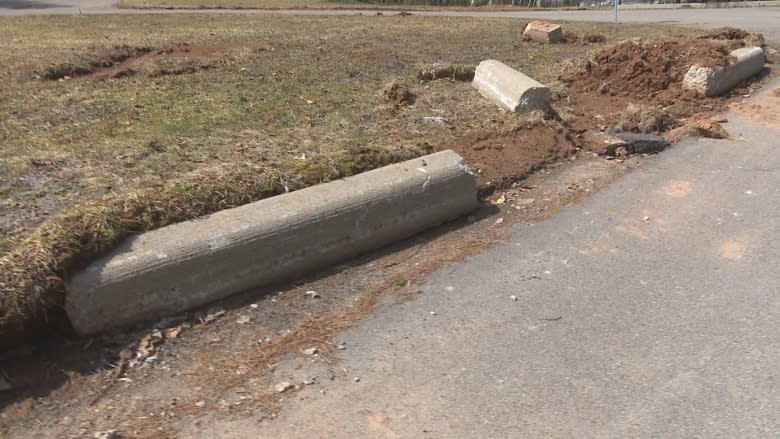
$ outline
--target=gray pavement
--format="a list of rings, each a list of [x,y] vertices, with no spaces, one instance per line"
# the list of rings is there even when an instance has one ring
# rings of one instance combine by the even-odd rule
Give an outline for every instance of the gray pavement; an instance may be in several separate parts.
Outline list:
[[[558,438],[780,438],[780,392],[778,388],[780,353],[780,159],[777,151],[779,127],[762,126],[734,112],[727,127],[736,140],[689,140],[653,158],[582,205],[574,206],[541,223],[516,226],[512,241],[430,276],[418,301],[386,306],[341,338],[349,346],[338,365],[347,377],[360,377],[360,382],[340,379],[305,388],[285,404],[278,420],[258,424],[256,419],[209,423],[199,437],[251,437]],[[779,100],[766,92],[753,101]]]

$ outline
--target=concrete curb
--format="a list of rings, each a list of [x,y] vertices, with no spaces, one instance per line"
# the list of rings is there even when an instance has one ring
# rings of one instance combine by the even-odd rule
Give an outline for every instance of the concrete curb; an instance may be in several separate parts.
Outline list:
[[[758,73],[763,69],[765,59],[763,50],[759,47],[749,47],[734,50],[729,54],[736,58],[736,62],[724,67],[716,68],[692,66],[686,74],[683,81],[683,88],[694,91],[709,97],[715,97],[725,93],[742,81],[749,78]]]
[[[501,107],[513,112],[525,112],[535,109],[546,111],[550,110],[551,92],[549,88],[518,71],[496,60],[485,60],[480,63],[476,69],[472,85],[485,97],[495,102]]]
[[[182,312],[248,289],[284,281],[308,271],[330,265],[383,246],[462,215],[476,208],[478,204],[475,179],[462,158],[448,150],[350,177],[223,211],[197,220],[177,224],[135,236],[66,281],[66,311],[76,332],[81,335],[90,335]]]

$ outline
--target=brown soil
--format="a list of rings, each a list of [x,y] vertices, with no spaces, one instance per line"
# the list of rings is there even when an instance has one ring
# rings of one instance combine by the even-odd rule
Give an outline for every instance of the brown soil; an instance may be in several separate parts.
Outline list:
[[[395,105],[395,106],[410,105],[414,103],[415,95],[408,87],[396,83],[392,83],[383,90],[383,97]]]
[[[630,97],[652,98],[661,95],[679,94],[684,76],[691,65],[696,64],[704,66],[721,66],[729,64],[729,52],[724,46],[709,40],[690,40],[634,41],[630,40],[613,45],[607,46],[596,52],[591,58],[589,71],[580,74],[575,80],[573,86],[584,91],[597,91],[602,94]]]
[[[119,46],[107,49],[100,49],[90,54],[83,55],[70,62],[49,67],[42,77],[52,80],[65,80],[74,78],[95,79],[118,78],[128,77],[138,74],[150,77],[193,73],[202,70],[218,66],[223,60],[225,47],[215,46],[196,46],[185,43],[181,43],[165,48],[158,48]]]
[[[508,187],[513,183],[526,177],[532,172],[545,165],[576,152],[575,144],[563,128],[543,123],[522,126],[507,132],[474,134],[440,147],[440,149],[451,149],[459,153],[471,167],[476,176],[479,191],[481,195],[492,194],[495,190]]]

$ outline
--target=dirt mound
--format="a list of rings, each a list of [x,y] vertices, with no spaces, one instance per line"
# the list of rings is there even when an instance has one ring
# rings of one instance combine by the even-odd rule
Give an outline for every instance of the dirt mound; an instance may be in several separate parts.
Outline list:
[[[603,94],[633,97],[647,97],[669,89],[679,90],[684,76],[691,65],[696,64],[704,66],[720,66],[728,64],[730,60],[728,50],[722,45],[710,40],[664,40],[651,42],[630,40],[601,48],[590,57],[589,71],[580,73],[575,80],[578,86],[587,91],[596,90]]]
[[[463,157],[475,173],[480,195],[485,196],[499,189],[505,188],[545,165],[575,152],[575,146],[568,133],[556,124],[547,122],[531,122],[507,132],[473,134],[457,139],[451,143],[441,146],[439,150],[452,149]]]
[[[414,93],[405,86],[397,83],[392,83],[383,89],[383,95],[385,98],[396,106],[410,105],[414,103],[415,97]]]

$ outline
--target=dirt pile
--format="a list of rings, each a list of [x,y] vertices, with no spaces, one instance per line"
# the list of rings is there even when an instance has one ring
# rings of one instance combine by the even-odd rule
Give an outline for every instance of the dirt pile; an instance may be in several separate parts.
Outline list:
[[[567,131],[554,121],[534,120],[521,125],[512,130],[495,133],[476,133],[458,139],[437,149],[452,149],[463,157],[475,173],[479,194],[484,197],[497,190],[508,187],[513,183],[526,177],[534,171],[561,158],[566,157],[575,152],[575,145]]]
[[[679,91],[684,75],[692,64],[711,67],[727,65],[730,61],[729,52],[725,46],[711,40],[700,39],[682,41],[672,40],[650,41],[630,40],[604,47],[592,54],[586,71],[579,74],[574,81],[581,89],[588,91],[595,90],[602,94],[632,97],[652,97],[664,91],[670,90]]]

